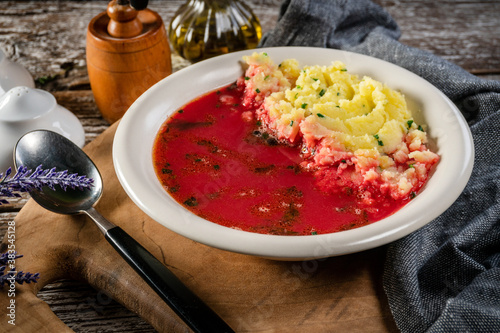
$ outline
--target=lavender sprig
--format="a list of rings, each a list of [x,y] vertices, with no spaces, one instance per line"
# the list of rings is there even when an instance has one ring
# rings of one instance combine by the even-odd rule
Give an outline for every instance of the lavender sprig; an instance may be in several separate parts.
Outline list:
[[[12,260],[22,257],[22,255],[18,255],[15,253],[10,255],[10,259],[8,252],[7,252],[0,255],[0,290],[6,283],[8,284],[13,280],[19,284],[28,283],[32,283],[30,282],[36,283],[40,276],[39,272],[34,274],[29,272],[25,273],[23,271],[17,272],[15,267],[11,266],[11,270],[6,272],[5,273],[7,263]]]
[[[33,171],[23,166],[19,167],[17,173],[9,179],[12,172],[12,168],[8,168],[5,174],[0,173],[0,205],[9,203],[9,202],[1,197],[20,197],[19,192],[29,192],[33,190],[41,190],[43,186],[48,186],[50,189],[55,190],[57,185],[66,191],[69,188],[82,190],[93,186],[94,180],[83,175],[81,176],[75,173],[69,174],[67,170],[63,171],[56,171],[55,168],[49,169],[43,169],[41,164]]]
[[[14,260],[18,258],[23,257],[23,255],[17,255],[17,251],[16,253],[15,251],[13,255],[11,254],[9,259],[9,255],[8,252],[6,252],[0,255],[0,266],[6,266],[9,260]]]

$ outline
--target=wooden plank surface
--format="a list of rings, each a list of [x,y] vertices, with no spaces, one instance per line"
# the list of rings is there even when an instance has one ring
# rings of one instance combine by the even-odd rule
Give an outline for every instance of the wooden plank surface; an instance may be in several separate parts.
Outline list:
[[[385,1],[375,1],[385,7],[398,23],[402,32],[400,42],[416,47],[427,50],[452,62],[475,74],[500,74],[500,1],[468,1],[462,0],[440,1],[411,1],[407,0]]]
[[[85,58],[85,39],[86,27],[90,19],[105,9],[107,1],[3,1],[0,10],[0,46],[10,59],[24,65],[38,81],[37,86],[54,94],[59,103],[75,113],[84,126],[87,144],[108,127],[95,105],[87,76]],[[442,1],[376,0],[396,19],[402,31],[401,42],[432,52],[482,77],[489,79],[500,79],[500,1]],[[111,299],[103,292],[76,281],[61,281],[48,286],[38,294],[64,322],[77,332],[154,332],[150,325]],[[253,0],[248,2],[261,21],[264,32],[272,28],[277,18],[280,2],[276,0]],[[150,1],[149,7],[159,13],[165,22],[169,22],[175,11],[184,1]],[[7,222],[11,222],[26,199],[14,201],[12,205],[0,207],[0,235],[5,234]],[[189,64],[178,57],[173,57],[174,71]]]

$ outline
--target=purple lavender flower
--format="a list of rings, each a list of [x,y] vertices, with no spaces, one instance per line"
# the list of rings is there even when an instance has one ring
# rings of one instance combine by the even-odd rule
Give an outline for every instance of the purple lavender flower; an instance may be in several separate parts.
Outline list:
[[[9,260],[14,260],[18,258],[23,257],[22,255],[17,255],[17,254],[15,251],[14,254],[8,254],[10,253],[6,252],[0,255],[0,266],[6,266]]]
[[[29,272],[25,273],[23,271],[17,272],[15,267],[11,266],[11,270],[5,272],[7,263],[12,260],[22,257],[22,255],[17,255],[17,253],[10,254],[7,252],[0,255],[0,290],[6,283],[9,284],[13,280],[19,284],[28,283],[32,283],[30,282],[36,283],[40,276],[39,272],[34,274]]]
[[[8,203],[9,202],[1,197],[20,197],[19,192],[29,192],[33,190],[41,190],[43,186],[48,186],[50,189],[55,190],[57,185],[66,191],[68,187],[72,189],[78,189],[82,190],[93,186],[94,180],[83,175],[81,176],[75,173],[69,174],[67,170],[63,171],[55,171],[55,168],[49,169],[43,169],[41,165],[33,171],[23,166],[19,167],[17,173],[9,179],[13,169],[9,168],[4,174],[0,173],[0,205]]]

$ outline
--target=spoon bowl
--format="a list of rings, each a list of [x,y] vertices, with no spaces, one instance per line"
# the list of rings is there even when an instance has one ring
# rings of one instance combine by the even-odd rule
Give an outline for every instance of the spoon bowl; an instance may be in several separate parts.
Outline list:
[[[72,173],[83,175],[93,179],[93,187],[84,191],[69,188],[65,191],[54,191],[45,186],[41,191],[34,191],[30,193],[31,197],[44,208],[57,213],[64,214],[78,214],[83,213],[91,208],[101,198],[103,185],[101,176],[96,166],[88,156],[71,141],[54,132],[48,131],[40,130],[31,132],[21,138],[16,145],[15,154],[15,161],[16,167],[23,166],[29,169],[34,169],[40,165],[47,167],[53,167],[57,170],[67,170]]]
[[[39,190],[34,190],[30,192],[31,197],[44,208],[56,213],[65,214],[74,214],[85,213],[93,220],[104,235],[106,239],[126,261],[177,314],[194,332],[234,332],[229,326],[199,298],[193,293],[169,270],[140,244],[119,227],[105,219],[93,206],[100,199],[103,189],[103,184],[101,176],[97,168],[90,158],[74,143],[60,134],[46,130],[37,130],[25,134],[18,142],[14,151],[15,166],[18,170],[21,166],[34,170],[38,166],[54,168],[59,171],[67,170],[71,174],[83,175],[94,180],[93,187],[89,189],[51,189],[46,186]]]

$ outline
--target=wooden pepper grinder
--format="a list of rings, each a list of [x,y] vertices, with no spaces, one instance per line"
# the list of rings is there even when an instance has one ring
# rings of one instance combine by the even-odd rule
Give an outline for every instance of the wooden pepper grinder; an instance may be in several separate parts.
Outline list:
[[[132,103],[144,92],[155,83],[171,74],[171,55],[165,27],[161,18],[156,12],[146,9],[147,1],[141,0],[132,1],[132,7],[127,0],[113,0],[108,4],[107,11],[99,14],[91,20],[87,32],[87,45],[86,52],[87,66],[90,82],[96,103],[105,120],[112,123],[120,119]]]

